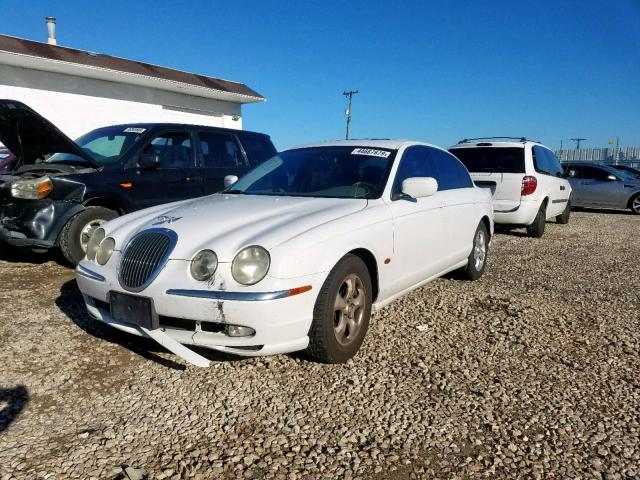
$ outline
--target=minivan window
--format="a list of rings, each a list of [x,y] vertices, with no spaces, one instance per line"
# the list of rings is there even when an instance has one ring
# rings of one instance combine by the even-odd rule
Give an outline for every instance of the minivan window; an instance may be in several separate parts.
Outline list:
[[[549,150],[543,147],[536,145],[534,145],[532,149],[532,153],[534,165],[534,169],[539,173],[558,177],[562,176],[563,170],[559,162],[553,153]]]
[[[250,135],[244,135],[241,137],[242,143],[252,165],[256,165],[273,156],[277,153],[272,143],[268,139],[267,137],[262,137]]]
[[[75,141],[95,162],[101,165],[113,163],[119,160],[132,146],[138,142],[146,130],[145,128],[121,126],[113,126],[94,130],[82,136]],[[87,160],[72,154],[66,153],[57,153],[45,160],[45,163],[87,163]]]
[[[525,173],[524,148],[514,147],[480,147],[476,148],[453,148],[449,151],[458,158],[465,166],[469,172],[504,173]]]
[[[194,158],[190,133],[167,133],[154,138],[149,145],[145,149],[145,151],[151,149],[155,155],[159,156],[161,161],[160,168],[165,169],[174,169],[185,168],[194,166]]]
[[[200,146],[204,161],[205,167],[209,168],[222,167],[238,167],[244,164],[244,159],[236,141],[231,134],[207,132],[199,132]]]

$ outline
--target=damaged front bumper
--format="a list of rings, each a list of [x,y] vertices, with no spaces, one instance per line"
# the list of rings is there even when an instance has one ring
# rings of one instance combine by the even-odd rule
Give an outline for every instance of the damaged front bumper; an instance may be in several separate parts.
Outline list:
[[[40,248],[50,248],[56,246],[60,232],[68,220],[85,208],[82,204],[76,201],[43,199],[44,200],[13,200],[0,202],[0,241],[14,246]]]
[[[76,268],[76,278],[90,316],[113,327],[131,334],[152,338],[177,355],[198,366],[208,366],[208,360],[183,345],[194,345],[242,356],[261,356],[292,352],[305,349],[308,345],[308,333],[311,323],[316,296],[324,279],[322,274],[308,276],[303,279],[278,280],[271,284],[271,288],[239,290],[221,290],[219,281],[214,285],[193,284],[185,275],[188,263],[180,260],[170,260],[154,283],[138,294],[132,294],[121,287],[113,269],[103,269],[85,259]],[[156,329],[131,323],[119,321],[113,318],[109,301],[110,292],[117,292],[125,295],[151,298],[157,318]],[[230,336],[225,329],[229,326],[249,327],[254,334],[243,336]],[[289,296],[289,289],[299,287],[302,283],[312,286],[310,290],[294,296]],[[220,264],[218,278],[226,277],[227,264]]]

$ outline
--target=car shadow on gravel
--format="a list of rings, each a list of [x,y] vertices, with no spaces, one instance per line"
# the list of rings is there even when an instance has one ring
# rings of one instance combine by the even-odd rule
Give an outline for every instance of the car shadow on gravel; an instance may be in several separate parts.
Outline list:
[[[44,252],[35,252],[28,248],[20,248],[4,244],[0,246],[0,261],[4,261],[10,263],[28,263],[38,265],[44,264],[52,261],[61,266],[72,268],[72,266],[65,260],[60,252],[55,250]]]
[[[156,342],[148,338],[128,334],[91,318],[88,314],[81,294],[74,279],[61,285],[59,296],[55,300],[57,307],[78,326],[87,333],[101,340],[116,344],[133,352],[148,360],[156,362],[168,368],[179,370],[185,370],[185,365],[158,355],[158,352],[168,352]],[[189,347],[209,360],[215,362],[224,362],[244,360],[244,358],[223,353],[214,350],[194,347]]]
[[[25,407],[29,400],[29,394],[27,388],[23,385],[18,385],[13,388],[0,388],[0,433],[7,429],[12,422],[17,418]]]
[[[577,212],[604,214],[622,215],[631,216],[636,215],[629,210],[599,208],[592,208],[576,207],[572,206],[572,211]]]

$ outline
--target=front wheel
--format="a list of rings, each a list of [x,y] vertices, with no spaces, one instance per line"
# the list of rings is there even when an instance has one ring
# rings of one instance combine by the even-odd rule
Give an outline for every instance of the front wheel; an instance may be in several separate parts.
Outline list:
[[[64,226],[60,234],[59,241],[59,245],[65,259],[73,265],[77,265],[85,255],[88,243],[94,230],[100,227],[108,221],[118,217],[118,213],[113,210],[97,206],[95,207],[86,207],[85,210],[71,218]]]
[[[372,283],[366,264],[359,258],[351,253],[342,258],[329,274],[322,287],[315,304],[312,323],[309,333],[309,345],[305,353],[313,360],[328,363],[344,363],[355,355],[362,344],[367,331],[371,314],[372,300]]]
[[[484,222],[480,222],[474,235],[472,250],[468,258],[467,266],[462,269],[461,272],[463,277],[469,280],[476,280],[482,276],[486,266],[486,262],[489,246],[489,235]]]
[[[556,222],[559,224],[568,224],[569,222],[570,214],[571,210],[571,206],[570,202],[567,202],[565,209],[562,214],[556,216]]]
[[[526,228],[528,236],[534,238],[541,238],[544,234],[546,222],[546,206],[544,203],[540,208],[532,224],[527,226]]]

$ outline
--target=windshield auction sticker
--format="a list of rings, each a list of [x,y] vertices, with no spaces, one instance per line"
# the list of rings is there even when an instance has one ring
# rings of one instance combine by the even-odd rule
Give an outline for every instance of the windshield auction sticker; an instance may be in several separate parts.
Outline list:
[[[374,156],[378,157],[387,158],[390,156],[391,152],[383,150],[364,148],[356,148],[350,153],[353,155],[359,155]]]
[[[124,133],[143,133],[147,130],[145,128],[131,127],[124,129]]]

